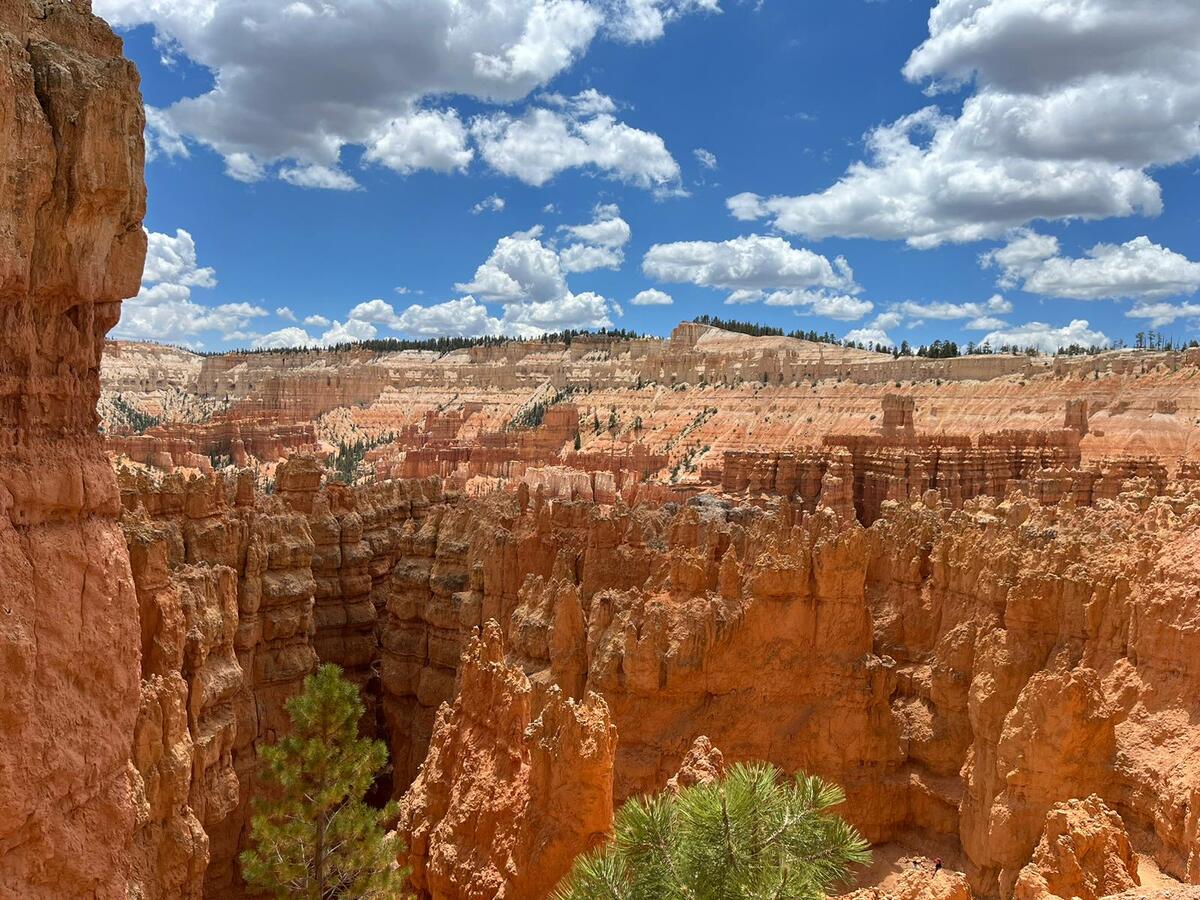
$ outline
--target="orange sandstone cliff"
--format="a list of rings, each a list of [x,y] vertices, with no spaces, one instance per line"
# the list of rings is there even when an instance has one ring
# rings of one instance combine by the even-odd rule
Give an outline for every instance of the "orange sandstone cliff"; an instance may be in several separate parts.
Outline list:
[[[106,332],[117,322],[121,300],[137,293],[144,254],[143,116],[136,70],[121,56],[122,44],[83,0],[29,0],[0,4],[0,233],[0,740],[0,895],[12,897],[125,897],[131,839],[141,809],[139,777],[130,759],[139,701],[138,603],[117,518],[120,508],[116,480],[97,434],[100,361]]]

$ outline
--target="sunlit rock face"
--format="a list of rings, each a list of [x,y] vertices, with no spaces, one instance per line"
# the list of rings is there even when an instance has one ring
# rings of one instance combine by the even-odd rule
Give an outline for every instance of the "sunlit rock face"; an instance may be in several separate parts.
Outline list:
[[[336,662],[362,690],[369,710],[361,726],[369,733],[376,730],[378,687],[373,673],[378,656],[377,614],[403,524],[441,499],[437,482],[390,482],[353,490],[337,484],[322,485],[323,470],[313,457],[295,456],[279,466],[271,495],[256,489],[250,472],[235,478],[120,471],[122,521],[138,597],[142,640],[142,708],[135,730],[135,763],[143,781],[144,806],[134,844],[140,870],[152,873],[138,881],[144,896],[236,897],[245,894],[235,859],[245,845],[253,798],[259,795],[258,751],[288,731],[287,703],[320,661]]]
[[[593,694],[576,703],[555,686],[542,691],[506,659],[501,628],[493,621],[469,641],[461,660],[460,689],[453,703],[440,708],[423,768],[403,800],[398,831],[408,848],[402,860],[413,867],[412,884],[421,896],[446,898],[549,897],[577,855],[603,842],[613,819],[613,757],[617,736],[603,699]]]
[[[493,618],[504,637],[504,656],[539,692],[554,687],[580,702],[593,693],[603,698],[617,732],[613,779],[615,800],[665,788],[699,735],[721,750],[723,763],[759,759],[833,779],[847,788],[846,815],[875,843],[931,838],[962,848],[965,872],[941,887],[1007,898],[1036,851],[1055,805],[1097,795],[1166,873],[1185,881],[1197,878],[1193,799],[1197,782],[1195,641],[1196,567],[1191,552],[1200,518],[1200,483],[1174,481],[1161,496],[1153,485],[1135,478],[1117,501],[1044,505],[1017,495],[943,504],[934,491],[916,502],[884,501],[871,528],[822,506],[811,513],[783,502],[774,511],[701,499],[681,507],[608,507],[510,494],[427,518],[402,541],[385,620],[383,698],[402,792],[406,760],[415,775],[442,726],[442,703],[471,703],[457,658],[474,628]],[[416,775],[426,792],[433,774]]]
[[[1039,900],[1056,897],[1077,897],[1081,900],[1093,900],[1132,889],[1140,883],[1136,856],[1120,816],[1108,807],[1100,797],[1094,795],[1082,800],[1075,799],[1055,805],[1047,814],[1045,827],[1031,861],[1020,871],[1013,894],[1019,900]]]
[[[258,752],[288,729],[285,705],[320,660],[340,663],[367,701],[362,730],[387,741],[416,890],[426,897],[545,897],[576,855],[603,840],[618,804],[631,796],[710,779],[735,762],[759,759],[836,780],[848,791],[844,813],[874,842],[930,840],[953,849],[961,871],[908,871],[870,892],[907,897],[1103,896],[1138,890],[1137,853],[1180,882],[1200,882],[1200,469],[1194,436],[1197,353],[1104,354],[1084,359],[897,359],[685,324],[666,341],[582,338],[564,345],[528,341],[445,354],[326,353],[197,356],[134,344],[114,347],[101,384],[103,338],[138,285],[144,253],[143,118],[136,77],[113,34],[78,0],[21,0],[0,5],[0,237],[0,896],[194,899],[244,895],[236,861],[259,788]],[[358,484],[333,484],[329,463],[338,443],[372,439]],[[115,476],[97,427],[123,470]]]
[[[144,253],[143,114],[136,71],[122,56],[122,44],[82,0],[25,0],[0,5],[0,295],[0,714],[0,894],[16,897],[125,896],[138,800],[138,778],[130,757],[139,704],[138,604],[119,526],[116,481],[96,433],[100,359],[106,333],[117,321],[121,300],[137,293]]]

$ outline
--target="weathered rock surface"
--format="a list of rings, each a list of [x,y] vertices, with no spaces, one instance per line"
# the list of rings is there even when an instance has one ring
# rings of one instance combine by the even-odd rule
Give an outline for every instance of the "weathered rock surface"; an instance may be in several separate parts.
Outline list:
[[[1055,805],[1047,814],[1045,827],[1031,861],[1021,871],[1016,882],[1014,896],[1017,900],[1045,900],[1049,898],[1078,898],[1082,900],[1095,900],[1139,886],[1136,857],[1120,816],[1108,807],[1099,796],[1093,795],[1083,800],[1075,799]]]
[[[678,771],[667,782],[666,789],[673,793],[700,784],[711,784],[720,780],[725,772],[724,758],[720,750],[714,747],[706,736],[699,736],[681,763]]]
[[[1175,485],[1162,496],[1125,492],[1120,501],[1045,506],[1019,497],[970,499],[957,511],[933,494],[916,503],[886,502],[869,530],[824,508],[810,514],[784,503],[773,513],[702,498],[681,508],[626,508],[503,496],[429,517],[401,543],[384,632],[383,701],[396,754],[398,790],[424,757],[438,705],[452,698],[456,653],[485,618],[495,618],[506,636],[507,654],[538,685],[556,684],[567,696],[602,695],[619,732],[614,778],[616,799],[663,788],[698,734],[707,735],[729,761],[760,759],[830,777],[848,789],[847,815],[875,842],[924,833],[960,841],[976,893],[1007,896],[1034,851],[1053,804],[1097,792],[1132,825],[1163,869],[1181,879],[1196,878],[1197,676],[1191,663],[1198,597],[1194,557],[1197,486]]]
[[[945,870],[934,872],[931,862],[927,861],[919,869],[905,872],[895,879],[891,879],[885,888],[865,888],[842,895],[843,900],[972,900],[973,896],[966,879],[962,874]]]
[[[585,471],[612,470],[620,487],[627,476],[675,485],[719,481],[725,452],[802,453],[821,446],[827,436],[883,436],[900,443],[915,433],[935,436],[947,445],[985,433],[1068,430],[1076,434],[1084,463],[1117,456],[1150,457],[1168,468],[1200,458],[1195,426],[1200,410],[1192,382],[1200,351],[1162,352],[1116,351],[1085,357],[974,356],[950,359],[903,358],[784,338],[755,338],[684,322],[669,339],[623,340],[601,335],[575,338],[569,345],[527,340],[442,354],[423,352],[311,351],[192,357],[121,343],[105,366],[104,419],[114,432],[126,422],[120,409],[131,405],[166,422],[202,423],[216,435],[228,424],[278,426],[316,422],[320,438],[331,446],[344,439],[395,437],[394,442],[372,452],[380,475],[519,477],[529,465],[566,465]],[[561,436],[542,449],[504,429],[539,403],[547,403],[545,437],[554,436],[553,414],[573,406],[581,446]]]
[[[401,524],[441,500],[436,484],[395,482],[353,490],[337,485],[322,486],[323,470],[312,457],[294,456],[279,467],[273,496],[258,494],[248,473],[235,480],[219,477],[156,477],[124,471],[121,476],[122,520],[141,608],[143,705],[136,729],[135,762],[144,782],[136,850],[143,896],[241,896],[235,859],[244,844],[250,801],[257,792],[257,750],[287,731],[285,704],[320,659],[339,663],[362,687],[370,710],[364,728],[374,731],[377,688],[372,682],[373,661],[378,658],[375,604],[386,585]]]
[[[137,599],[116,518],[119,508],[116,482],[96,435],[100,358],[105,334],[117,321],[121,299],[137,293],[144,252],[143,116],[136,71],[121,55],[122,44],[82,0],[34,0],[0,4],[0,279],[0,734],[0,895],[27,898],[75,896],[125,897],[138,787],[130,749],[139,705]]]
[[[439,710],[430,749],[420,773],[403,800],[398,831],[409,847],[402,859],[413,867],[412,882],[420,896],[443,900],[499,898],[539,898],[549,896],[576,856],[600,843],[611,828],[613,813],[613,757],[617,737],[603,699],[593,694],[578,703],[553,686],[541,692],[516,668],[506,662],[500,626],[489,621],[481,636],[477,631],[463,654],[458,696]]]

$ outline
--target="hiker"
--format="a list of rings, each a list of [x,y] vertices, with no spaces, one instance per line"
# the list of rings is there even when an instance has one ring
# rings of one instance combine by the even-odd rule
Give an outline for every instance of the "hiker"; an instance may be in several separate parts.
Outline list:
[[[939,857],[934,860],[934,872],[935,876],[939,873],[943,866],[942,859]]]

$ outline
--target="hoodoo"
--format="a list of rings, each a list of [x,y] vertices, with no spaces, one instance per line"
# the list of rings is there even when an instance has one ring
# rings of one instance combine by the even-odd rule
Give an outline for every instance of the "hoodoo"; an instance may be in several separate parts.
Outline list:
[[[591,167],[613,192],[641,190],[700,209],[711,183],[686,177],[662,138],[619,120],[626,107],[590,86],[572,95],[558,80],[595,42],[638,55],[686,17],[739,29],[796,15],[783,4],[588,0],[130,3],[90,0],[0,0],[0,899],[153,900],[392,896],[369,885],[391,879],[417,900],[573,900],[600,883],[611,897],[842,896],[856,900],[1088,900],[1200,896],[1200,345],[1150,330],[1128,348],[1088,325],[1011,324],[1012,301],[876,303],[845,259],[795,246],[782,234],[908,240],[915,256],[947,243],[1004,242],[975,257],[1008,294],[1134,303],[1121,318],[1181,324],[1195,317],[1200,265],[1142,235],[1068,259],[1067,239],[1031,229],[1158,209],[1157,169],[1195,158],[1200,19],[1185,2],[1126,16],[1100,0],[1045,14],[1042,3],[939,0],[904,74],[971,91],[954,115],[930,107],[871,134],[872,153],[824,195],[727,198],[736,223],[770,218],[772,233],[648,244],[630,291],[630,319],[676,301],[637,279],[720,291],[728,302],[843,322],[875,313],[846,336],[715,318],[645,318],[661,336],[612,329],[619,304],[567,282],[601,269],[624,279],[634,230],[607,193],[561,187],[566,169]],[[431,169],[560,190],[591,224],[514,224],[443,303],[363,301],[335,321],[294,281],[295,296],[249,301],[274,253],[228,270],[237,287],[210,306],[190,294],[219,285],[189,233],[145,230],[147,140],[152,167],[225,162],[211,173],[248,221],[313,221],[313,190],[345,221],[319,240],[359,233],[374,180]],[[1132,108],[1148,95],[1168,97],[1126,133],[1114,110],[1078,114],[1111,130],[1071,136],[1076,108],[1111,95]],[[557,205],[494,194],[466,211],[473,227]],[[884,329],[918,333],[929,321],[989,332],[989,340],[895,344]],[[389,266],[445,262],[408,230]],[[1114,213],[1105,181],[1079,207],[1066,194],[1107,171],[1125,190]],[[736,155],[713,143],[690,156],[708,174]],[[124,43],[156,79],[146,108]],[[431,232],[448,233],[440,198],[424,210]],[[1060,158],[1087,138],[1086,174]],[[1154,123],[1179,109],[1192,118],[1160,135]],[[194,93],[169,101],[163,71]],[[229,245],[254,243],[231,214]],[[1136,151],[1133,130],[1172,151]],[[1053,128],[1035,106],[1062,99]],[[178,203],[161,168],[163,209]],[[1024,177],[1038,189],[1001,197]],[[396,285],[393,270],[361,282]]]

